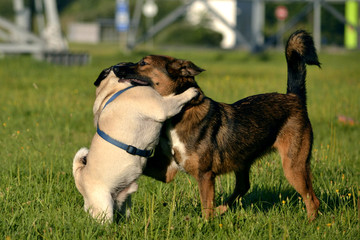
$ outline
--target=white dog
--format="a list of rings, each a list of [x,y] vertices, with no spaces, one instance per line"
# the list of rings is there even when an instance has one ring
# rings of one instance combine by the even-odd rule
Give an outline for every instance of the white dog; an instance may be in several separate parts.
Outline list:
[[[129,195],[137,190],[136,180],[139,178],[146,163],[147,158],[158,143],[161,128],[164,121],[180,112],[183,106],[197,95],[198,91],[193,87],[178,95],[171,95],[163,97],[152,88],[148,86],[142,86],[130,87],[134,84],[146,84],[146,81],[138,79],[120,79],[115,74],[121,70],[121,65],[116,65],[103,71],[95,83],[96,87],[96,98],[93,108],[95,125],[99,128],[93,138],[90,149],[82,148],[76,153],[73,162],[73,173],[77,188],[84,198],[84,208],[95,218],[103,222],[112,222],[114,209],[123,210],[122,206]]]

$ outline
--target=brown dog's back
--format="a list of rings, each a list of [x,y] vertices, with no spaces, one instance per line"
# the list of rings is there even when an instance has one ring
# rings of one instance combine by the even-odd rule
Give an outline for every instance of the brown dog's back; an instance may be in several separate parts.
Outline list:
[[[211,170],[216,174],[221,174],[242,169],[248,169],[255,159],[259,158],[273,148],[273,146],[281,129],[291,116],[297,115],[299,119],[299,123],[303,122],[307,124],[309,122],[306,111],[303,107],[299,98],[293,95],[289,95],[276,93],[269,93],[248,97],[230,105],[216,102],[210,99],[204,99],[205,104],[209,104],[207,112],[203,118],[199,119],[193,111],[200,111],[196,109],[204,106],[194,107],[186,112],[181,116],[176,117],[172,120],[180,139],[188,139],[184,142],[188,152],[195,153],[202,168]],[[189,132],[189,121],[194,128]],[[177,162],[182,162],[178,155]]]

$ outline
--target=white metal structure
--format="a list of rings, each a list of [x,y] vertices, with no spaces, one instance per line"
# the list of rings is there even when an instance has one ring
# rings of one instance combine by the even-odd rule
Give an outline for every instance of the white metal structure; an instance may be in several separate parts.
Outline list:
[[[224,31],[231,32],[232,38],[235,34],[236,41],[236,45],[252,51],[260,51],[268,47],[273,45],[276,40],[281,38],[284,33],[295,25],[300,20],[313,11],[313,34],[316,47],[320,50],[321,44],[321,9],[329,12],[339,21],[346,25],[350,26],[360,34],[360,27],[348,22],[342,13],[338,12],[330,3],[344,3],[349,0],[290,0],[286,1],[282,0],[206,0],[184,0],[183,4],[171,12],[162,19],[155,23],[143,36],[137,37],[137,30],[140,22],[141,14],[141,10],[144,0],[137,0],[131,22],[128,37],[128,47],[133,48],[137,45],[151,38],[163,29],[180,17],[186,14],[192,6],[200,3],[204,11],[208,13],[216,23],[221,25]],[[294,2],[302,2],[306,3],[302,10],[284,22],[284,26],[271,36],[267,42],[264,41],[263,31],[264,23],[264,6],[269,2],[284,4],[288,4]],[[218,2],[225,2],[227,1],[236,1],[238,6],[237,15],[241,12],[239,5],[250,4],[251,20],[249,24],[237,21],[234,25],[232,16],[230,17],[232,9],[220,9],[211,3]],[[243,25],[251,33],[246,37],[243,32],[239,30]],[[360,0],[351,0],[359,2]]]
[[[231,25],[235,27],[236,25],[237,12],[236,5],[236,0],[211,0],[207,3],[203,1],[198,0],[191,6],[186,14],[188,20],[193,24],[199,24],[204,16],[207,15],[208,6],[211,6],[217,13],[220,16],[225,20]],[[223,39],[221,43],[220,43],[222,48],[234,48],[236,45],[236,33],[233,29],[229,27],[220,20],[213,14],[210,13],[209,16],[211,20],[209,28],[210,27],[216,31],[222,33]]]
[[[29,9],[24,6],[24,0],[13,0],[15,16],[15,23],[11,22],[4,18],[0,17],[0,53],[23,53],[42,54],[46,52],[60,52],[68,50],[68,46],[66,40],[62,37],[59,18],[55,0],[35,0],[36,18],[36,22],[39,33],[37,34],[31,32],[30,29],[31,22]]]

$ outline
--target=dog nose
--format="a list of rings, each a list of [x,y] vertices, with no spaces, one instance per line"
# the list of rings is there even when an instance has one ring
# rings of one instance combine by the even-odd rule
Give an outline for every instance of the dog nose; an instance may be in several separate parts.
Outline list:
[[[131,62],[122,62],[117,64],[113,66],[112,65],[112,69],[116,76],[120,78],[124,77],[128,74],[130,74],[134,72],[134,66],[136,66],[136,64]]]
[[[112,67],[113,72],[114,72],[117,77],[121,77],[120,76],[125,74],[125,72],[122,66],[116,65]]]

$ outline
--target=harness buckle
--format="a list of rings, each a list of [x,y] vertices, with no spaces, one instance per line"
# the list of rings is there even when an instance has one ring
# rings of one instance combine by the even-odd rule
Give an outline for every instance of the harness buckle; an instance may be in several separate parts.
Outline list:
[[[128,146],[126,150],[126,152],[130,154],[135,155],[137,151],[137,148],[133,146],[129,145]]]
[[[149,158],[154,157],[155,153],[155,149],[151,149],[150,152],[148,159]]]

